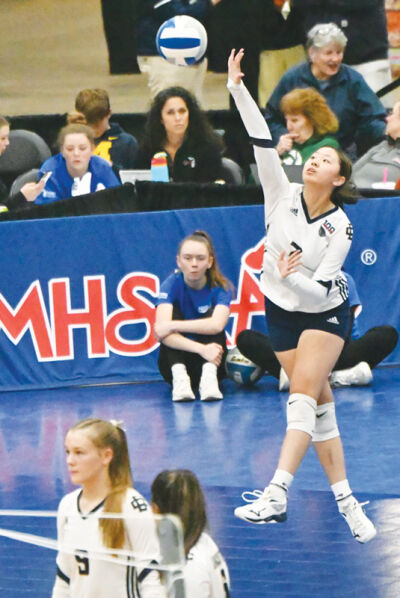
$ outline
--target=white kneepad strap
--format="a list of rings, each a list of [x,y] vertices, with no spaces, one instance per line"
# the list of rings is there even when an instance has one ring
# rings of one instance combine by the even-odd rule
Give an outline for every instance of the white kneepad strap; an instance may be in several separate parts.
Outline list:
[[[317,405],[316,400],[307,395],[300,393],[294,393],[289,396],[287,403],[287,430],[300,430],[312,436],[315,425],[315,416]]]
[[[312,436],[312,442],[320,442],[332,439],[340,435],[336,419],[335,410],[335,406],[333,402],[317,406],[315,424]]]

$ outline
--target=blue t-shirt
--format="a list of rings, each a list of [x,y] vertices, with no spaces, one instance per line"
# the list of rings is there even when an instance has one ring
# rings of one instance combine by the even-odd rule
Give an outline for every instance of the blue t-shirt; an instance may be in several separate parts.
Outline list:
[[[182,314],[182,319],[187,320],[197,319],[211,316],[216,305],[224,305],[229,307],[232,297],[232,291],[219,286],[211,288],[208,283],[200,290],[191,288],[186,284],[182,273],[179,271],[171,274],[161,285],[157,305],[164,304],[171,304],[179,309]],[[189,337],[194,339],[196,335],[187,335]]]

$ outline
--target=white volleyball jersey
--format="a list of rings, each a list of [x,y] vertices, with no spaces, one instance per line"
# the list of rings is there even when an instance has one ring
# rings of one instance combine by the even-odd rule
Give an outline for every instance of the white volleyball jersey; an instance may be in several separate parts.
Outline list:
[[[80,488],[64,497],[60,502],[57,519],[58,542],[66,547],[82,551],[78,556],[60,550],[57,557],[57,575],[51,598],[165,598],[165,591],[160,582],[158,571],[147,569],[145,565],[135,566],[119,565],[116,556],[114,563],[97,559],[95,552],[104,549],[99,524],[98,514],[103,511],[103,502],[87,515],[82,515],[79,506]],[[147,501],[135,489],[128,489],[123,504],[122,512],[126,516],[135,516],[125,519],[126,540],[124,549],[133,551],[140,558],[150,563],[159,560],[159,548],[154,519]]]
[[[302,193],[303,185],[289,182],[281,164],[277,151],[272,146],[271,137],[267,124],[258,107],[243,84],[236,85],[229,81],[228,87],[234,99],[245,126],[254,144],[254,152],[264,196],[266,237],[263,266],[260,283],[261,290],[275,304],[288,311],[297,311],[313,313],[327,311],[341,304],[348,296],[347,283],[341,269],[351,245],[353,233],[352,225],[344,211],[337,206],[317,218],[310,218]],[[301,250],[301,265],[297,271],[284,278],[280,274],[276,263],[283,250],[287,255],[296,250]]]
[[[184,574],[186,594],[187,598],[229,598],[230,594],[230,581],[228,567],[216,544],[208,534],[203,532],[198,541],[188,553]]]

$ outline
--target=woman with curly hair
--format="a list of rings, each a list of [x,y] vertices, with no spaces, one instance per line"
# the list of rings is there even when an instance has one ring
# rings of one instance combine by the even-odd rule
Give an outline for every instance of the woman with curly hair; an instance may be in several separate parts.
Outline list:
[[[197,182],[201,183],[212,182],[222,177],[222,157],[223,143],[219,135],[214,131],[205,114],[200,107],[195,97],[188,91],[181,87],[170,87],[158,93],[154,99],[147,117],[144,136],[140,148],[136,168],[150,168],[153,156],[158,153],[163,153],[167,159],[170,180],[176,182]]]
[[[284,164],[303,164],[318,148],[327,146],[339,149],[339,144],[334,135],[338,130],[339,124],[337,117],[329,107],[324,97],[316,90],[312,88],[296,88],[284,95],[280,103],[280,108],[285,117],[288,133],[282,134],[276,148]]]

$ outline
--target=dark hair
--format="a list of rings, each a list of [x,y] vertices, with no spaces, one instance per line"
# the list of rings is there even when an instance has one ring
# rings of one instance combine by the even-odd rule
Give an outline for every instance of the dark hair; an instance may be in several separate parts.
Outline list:
[[[65,141],[66,136],[69,134],[78,134],[82,133],[87,137],[92,146],[95,146],[93,131],[88,125],[75,123],[73,124],[68,124],[61,129],[58,135],[57,140],[58,147],[61,149]]]
[[[152,496],[152,502],[158,507],[160,514],[174,514],[179,516],[181,520],[183,528],[184,544],[185,554],[187,555],[191,548],[196,544],[207,525],[207,520],[205,500],[200,484],[195,474],[189,470],[183,469],[177,469],[175,470],[165,470],[158,474],[153,483],[151,488]]]
[[[189,121],[186,135],[195,140],[216,145],[222,152],[223,144],[221,137],[213,129],[205,113],[200,107],[194,95],[183,87],[175,86],[161,91],[155,96],[147,116],[142,143],[143,151],[152,155],[162,147],[166,139],[166,134],[164,126],[161,121],[161,112],[168,99],[175,97],[180,97],[185,103],[188,109],[189,115]]]
[[[178,255],[180,254],[183,244],[187,241],[195,241],[203,243],[207,248],[209,255],[213,258],[213,262],[211,266],[207,271],[207,279],[210,287],[220,286],[226,290],[234,288],[228,279],[224,276],[220,270],[212,241],[207,232],[201,230],[197,230],[185,237],[180,243],[178,247]]]
[[[331,196],[331,201],[340,207],[344,204],[356,204],[360,196],[355,185],[351,180],[352,172],[352,163],[349,157],[343,150],[336,148],[331,148],[335,150],[338,156],[340,165],[339,174],[345,177],[345,182],[340,186],[334,189]]]
[[[127,489],[133,485],[126,434],[118,422],[111,422],[95,418],[89,418],[78,422],[69,431],[79,430],[85,432],[91,442],[98,448],[110,447],[114,453],[108,468],[109,478],[111,483],[112,491],[106,498],[103,511],[111,513],[118,513],[122,511],[122,503]],[[125,540],[125,528],[123,519],[100,519],[99,526],[102,531],[103,542],[106,547],[117,548],[122,548]]]

